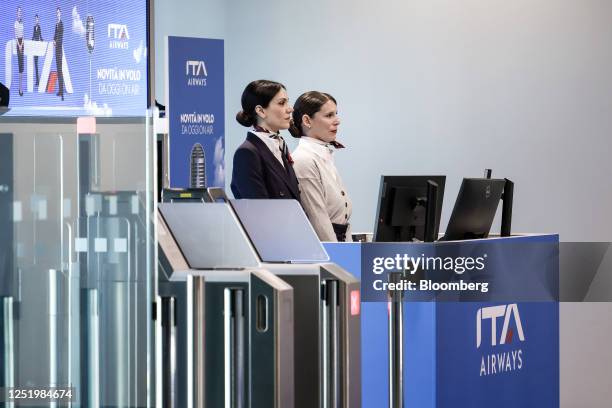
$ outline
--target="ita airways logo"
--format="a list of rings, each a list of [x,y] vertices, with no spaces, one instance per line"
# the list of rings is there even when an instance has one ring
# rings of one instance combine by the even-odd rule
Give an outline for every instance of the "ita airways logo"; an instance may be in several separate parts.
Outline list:
[[[479,308],[476,314],[476,348],[482,351],[480,369],[480,376],[486,376],[514,372],[522,370],[525,364],[523,351],[519,346],[526,340],[518,304],[509,304]],[[490,326],[490,336],[485,334]],[[497,323],[501,323],[501,328]]]
[[[208,75],[206,66],[205,61],[201,60],[187,60],[186,62],[185,71],[187,79],[187,85],[191,87],[200,87],[207,86],[207,77]]]
[[[26,69],[27,91],[40,93],[57,92],[58,76],[62,75],[65,91],[69,94],[73,94],[73,86],[70,73],[69,64],[64,49],[61,50],[62,68],[61,74],[51,70],[54,59],[58,57],[58,53],[55,49],[54,41],[33,41],[25,40],[24,57],[27,65]],[[8,40],[5,46],[5,82],[6,87],[11,88],[12,80],[13,64],[16,64],[17,50],[16,40]],[[39,56],[43,60],[39,83],[37,87],[34,80],[35,61]]]
[[[478,309],[477,314],[476,336],[477,348],[480,348],[482,341],[482,328],[484,320],[490,320],[491,334],[491,346],[495,346],[512,342],[514,335],[514,330],[509,326],[512,318],[514,321],[518,337],[521,342],[525,341],[525,337],[517,304],[512,304],[508,305],[502,305],[489,307]],[[502,330],[498,341],[497,319],[503,317],[503,321]]]
[[[109,41],[109,48],[114,49],[129,49],[129,43],[130,37],[128,27],[127,25],[114,23],[110,23],[107,30]]]

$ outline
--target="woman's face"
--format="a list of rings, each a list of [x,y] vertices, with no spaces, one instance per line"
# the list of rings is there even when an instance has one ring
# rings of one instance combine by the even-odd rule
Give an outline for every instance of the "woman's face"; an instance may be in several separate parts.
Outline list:
[[[259,118],[259,124],[266,129],[273,132],[276,132],[283,129],[288,129],[290,126],[293,109],[289,102],[287,94],[285,89],[281,89],[274,97],[266,108],[259,106],[256,107],[256,112]]]
[[[337,113],[337,105],[331,100],[329,100],[321,107],[322,108],[311,117],[304,115],[303,120],[306,136],[315,138],[325,142],[331,142],[335,140],[339,125],[340,125],[340,119]]]

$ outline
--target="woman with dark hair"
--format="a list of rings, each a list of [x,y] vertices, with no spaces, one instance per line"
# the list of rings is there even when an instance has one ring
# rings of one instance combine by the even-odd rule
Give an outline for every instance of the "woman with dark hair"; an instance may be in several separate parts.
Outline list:
[[[278,131],[290,128],[292,108],[289,102],[285,87],[277,82],[265,80],[258,80],[249,83],[243,92],[241,100],[242,110],[236,115],[236,119],[241,125],[252,128],[247,134],[246,139],[234,154],[231,188],[235,198],[269,198],[292,199],[300,200],[300,193],[296,176],[293,167],[293,161],[284,140]]]
[[[301,94],[295,103],[293,113],[293,123],[290,131],[293,136],[300,139],[299,144],[293,154],[295,172],[300,184],[302,205],[312,225],[321,241],[352,241],[350,232],[350,219],[352,211],[352,205],[334,162],[333,154],[336,149],[345,147],[336,141],[336,136],[340,122],[337,112],[337,102],[330,94],[314,91]]]

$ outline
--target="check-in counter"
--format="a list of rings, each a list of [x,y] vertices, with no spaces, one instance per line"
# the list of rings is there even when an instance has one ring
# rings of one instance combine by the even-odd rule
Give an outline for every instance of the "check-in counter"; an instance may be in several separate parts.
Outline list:
[[[428,243],[401,242],[395,243],[326,243],[325,248],[332,260],[362,279],[362,354],[364,391],[363,406],[416,407],[559,407],[559,236],[552,234],[531,234],[522,236]],[[440,285],[432,291],[405,290],[401,291],[377,290],[381,282],[390,282],[400,277],[393,266],[383,272],[373,270],[374,260],[396,258],[397,254],[415,259],[443,259],[448,262],[473,258],[484,262],[482,270],[443,271],[431,265],[416,273],[412,279],[419,286],[421,279]],[[444,284],[473,284],[474,291],[445,289]],[[487,290],[479,289],[477,283],[487,283]]]

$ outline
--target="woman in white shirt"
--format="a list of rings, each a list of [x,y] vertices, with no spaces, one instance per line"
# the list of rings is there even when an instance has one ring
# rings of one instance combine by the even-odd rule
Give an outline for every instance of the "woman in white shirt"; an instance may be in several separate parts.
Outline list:
[[[345,147],[336,141],[336,136],[340,122],[337,112],[337,102],[330,94],[314,91],[303,93],[296,101],[293,110],[293,124],[289,130],[293,136],[300,139],[298,147],[292,154],[295,172],[300,184],[300,196],[302,205],[313,227],[321,241],[351,241],[350,220],[352,209],[352,205],[334,162],[333,154],[336,149]]]

